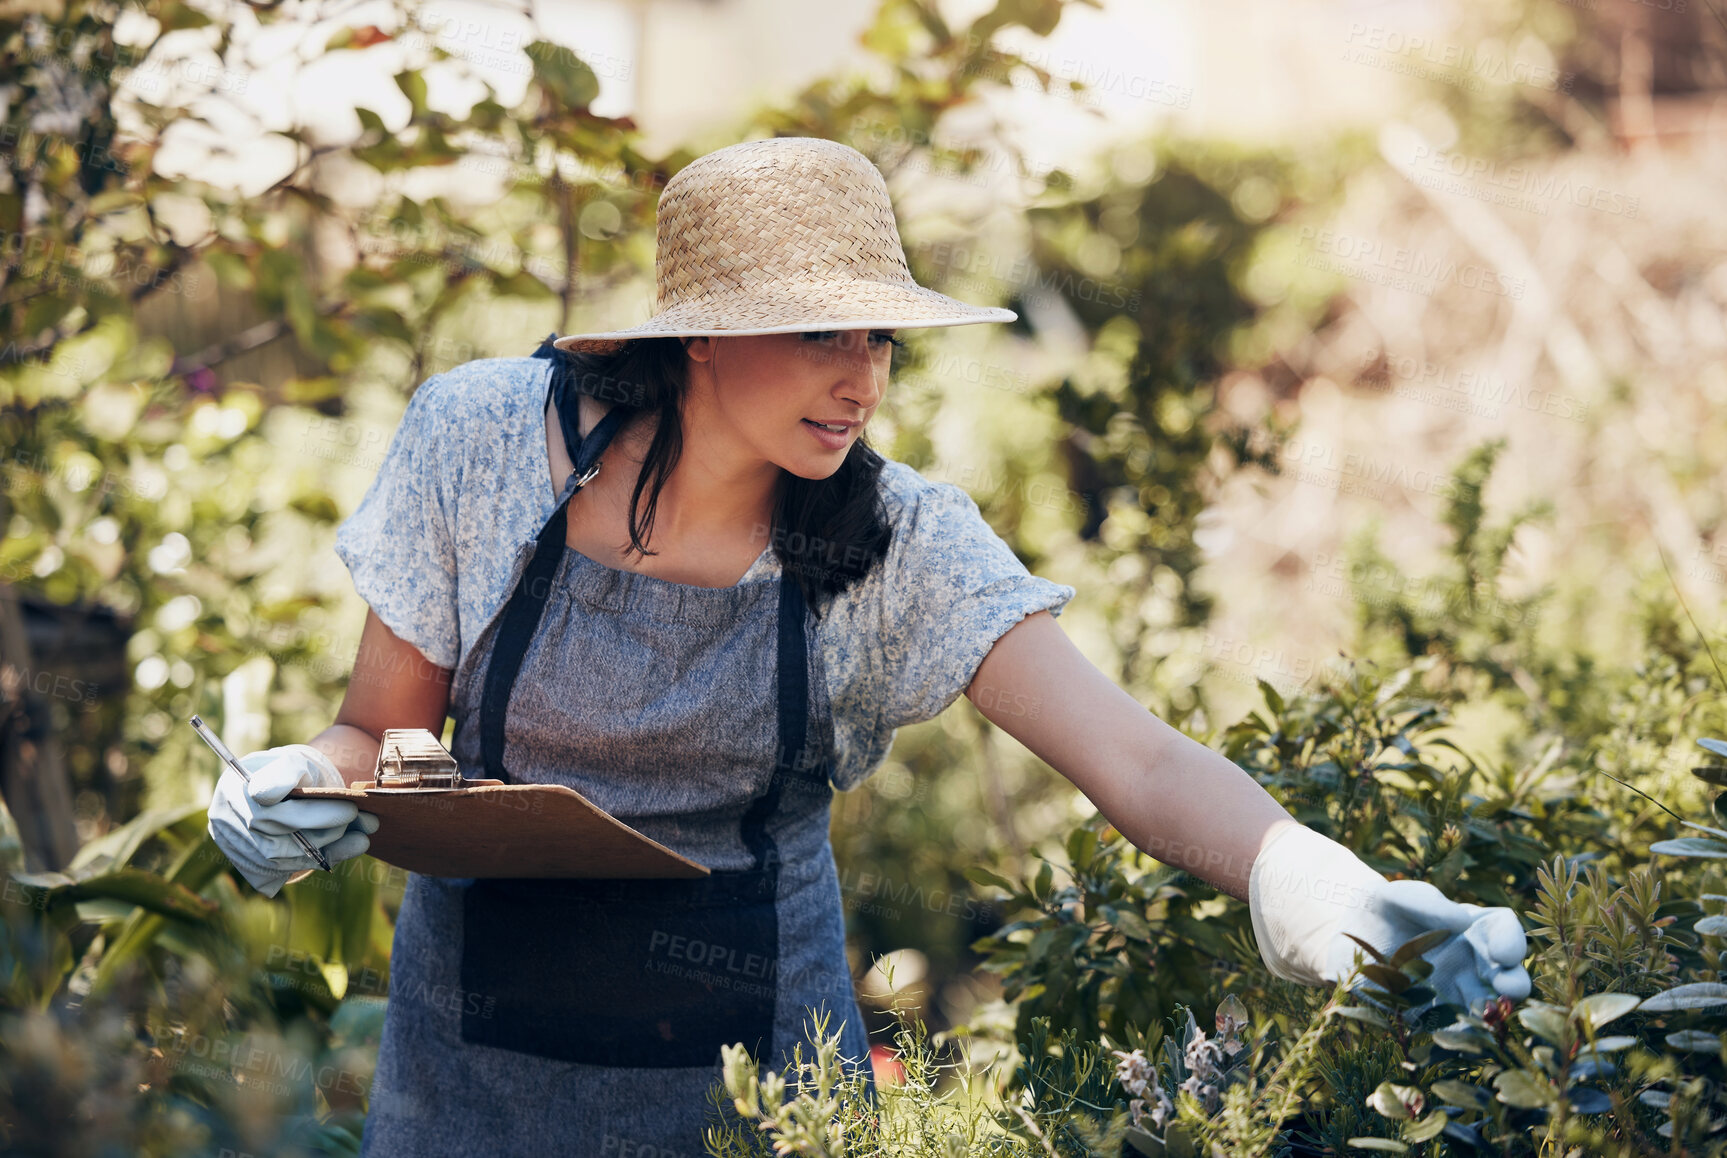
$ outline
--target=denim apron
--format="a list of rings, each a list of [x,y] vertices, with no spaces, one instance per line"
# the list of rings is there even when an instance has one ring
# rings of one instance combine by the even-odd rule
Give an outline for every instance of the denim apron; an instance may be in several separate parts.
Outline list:
[[[868,1046],[845,952],[843,910],[829,836],[832,720],[801,589],[792,577],[708,589],[603,566],[566,545],[566,510],[627,410],[616,403],[585,439],[576,431],[576,396],[548,340],[535,355],[553,360],[552,389],[575,468],[537,538],[518,547],[507,599],[456,671],[452,690],[453,752],[465,776],[568,785],[629,825],[713,871],[697,880],[452,879],[410,874],[395,930],[387,1010],[361,1152],[368,1155],[562,1154],[700,1158],[704,1126],[739,1121],[720,1084],[720,1046],[742,1042],[766,1069],[789,1071],[795,1044],[812,1061],[810,1010],[827,1013],[848,1067],[869,1079]]]

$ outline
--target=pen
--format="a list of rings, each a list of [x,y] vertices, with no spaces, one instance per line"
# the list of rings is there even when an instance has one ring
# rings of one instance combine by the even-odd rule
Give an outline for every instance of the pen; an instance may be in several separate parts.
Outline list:
[[[249,775],[222,742],[196,714],[189,719],[191,724],[201,738],[215,751],[217,755],[239,774],[243,781],[249,783]],[[321,851],[308,840],[301,831],[296,830],[292,834],[304,850],[317,861],[319,867],[328,872],[333,871],[331,865]]]

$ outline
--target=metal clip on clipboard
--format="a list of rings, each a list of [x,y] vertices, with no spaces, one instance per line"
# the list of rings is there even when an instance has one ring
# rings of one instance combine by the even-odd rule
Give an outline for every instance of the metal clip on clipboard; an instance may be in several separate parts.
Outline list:
[[[371,788],[388,790],[442,790],[466,788],[470,782],[461,776],[457,762],[431,731],[421,728],[399,728],[384,730]]]

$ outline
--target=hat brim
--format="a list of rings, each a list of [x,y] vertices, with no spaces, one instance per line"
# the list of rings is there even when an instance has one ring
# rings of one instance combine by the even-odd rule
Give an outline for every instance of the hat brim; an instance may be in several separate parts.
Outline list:
[[[918,285],[860,280],[843,282],[787,283],[711,294],[670,307],[637,326],[621,330],[560,337],[553,341],[554,348],[579,353],[612,353],[629,341],[655,337],[744,336],[843,329],[912,329],[1017,321],[1017,312],[1003,308],[972,305]]]

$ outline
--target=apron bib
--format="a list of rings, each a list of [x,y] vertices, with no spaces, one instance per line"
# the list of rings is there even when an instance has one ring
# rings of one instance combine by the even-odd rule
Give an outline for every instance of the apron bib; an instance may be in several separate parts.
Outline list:
[[[509,599],[460,666],[452,689],[453,752],[466,775],[569,785],[625,822],[712,870],[698,880],[439,879],[412,874],[396,929],[388,1010],[362,1153],[554,1152],[700,1154],[723,1044],[741,1043],[769,1069],[785,1069],[798,1042],[810,1058],[805,1006],[830,1010],[829,1033],[844,1025],[840,1052],[867,1076],[867,1044],[845,954],[843,913],[829,840],[831,717],[801,589],[791,576],[719,589],[701,588],[602,566],[566,544],[566,509],[627,412],[616,404],[585,439],[575,431],[576,403],[548,341],[535,356],[553,357],[553,390],[575,469],[536,539],[517,548]]]

